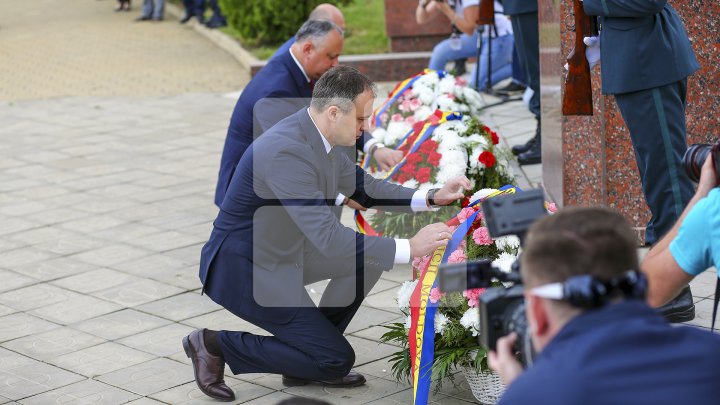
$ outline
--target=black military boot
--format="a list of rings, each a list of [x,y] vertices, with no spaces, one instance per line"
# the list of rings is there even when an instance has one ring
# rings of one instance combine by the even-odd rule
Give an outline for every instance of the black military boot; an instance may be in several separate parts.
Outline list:
[[[524,144],[512,146],[511,150],[513,154],[517,156],[528,151],[533,148],[535,144],[540,137],[541,128],[540,123],[540,118],[536,116],[537,123],[536,132],[533,138],[532,138]]]
[[[520,165],[524,165],[535,164],[541,163],[541,129],[540,120],[538,116],[537,120],[538,120],[536,132],[533,143],[528,150],[518,155],[518,161]]]

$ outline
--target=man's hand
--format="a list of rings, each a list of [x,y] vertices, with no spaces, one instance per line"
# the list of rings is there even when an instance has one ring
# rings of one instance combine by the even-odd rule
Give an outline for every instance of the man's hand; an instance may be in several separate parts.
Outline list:
[[[464,176],[460,176],[447,182],[443,187],[436,192],[433,199],[436,205],[447,205],[459,199],[464,198],[464,189],[471,189],[471,184],[468,178]]]
[[[347,198],[346,197],[346,201],[343,203],[346,205],[350,208],[356,210],[365,211],[368,209],[359,203],[351,199]]]
[[[711,154],[709,154],[704,163],[701,169],[701,173],[696,194],[702,198],[706,196],[714,187],[718,186],[715,170],[713,166],[713,159]]]
[[[513,333],[498,339],[496,346],[497,351],[491,351],[488,356],[488,363],[491,368],[500,375],[501,378],[505,385],[510,385],[523,371],[522,365],[515,357],[512,351],[512,347],[517,339],[517,335],[514,331]]]
[[[411,252],[411,257],[415,258],[424,256],[430,254],[435,251],[438,247],[446,245],[452,236],[451,229],[443,223],[435,223],[423,227],[414,237],[409,240]]]
[[[383,147],[375,150],[373,157],[378,164],[379,168],[383,171],[387,171],[398,163],[404,157],[402,151],[390,149],[392,148]]]
[[[600,62],[601,57],[600,50],[600,43],[599,36],[592,36],[590,37],[584,37],[583,41],[586,46],[585,54],[591,69]]]

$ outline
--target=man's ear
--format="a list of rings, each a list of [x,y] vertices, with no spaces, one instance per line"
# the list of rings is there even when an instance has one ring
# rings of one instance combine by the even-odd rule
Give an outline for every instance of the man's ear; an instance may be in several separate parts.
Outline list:
[[[328,116],[332,122],[336,122],[339,117],[340,113],[340,108],[334,105],[330,105],[332,106],[329,106],[327,112]]]
[[[309,56],[312,52],[314,50],[314,46],[312,42],[310,41],[306,41],[302,46],[302,52],[304,56]]]
[[[534,334],[539,337],[546,335],[550,329],[549,317],[546,300],[542,298],[532,295],[527,296],[527,310],[531,312],[534,321],[534,325],[532,325]]]

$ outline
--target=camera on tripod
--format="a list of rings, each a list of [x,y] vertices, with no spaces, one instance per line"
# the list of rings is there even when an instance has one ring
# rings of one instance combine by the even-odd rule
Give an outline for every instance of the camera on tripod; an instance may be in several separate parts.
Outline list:
[[[439,285],[442,292],[464,291],[469,289],[488,288],[479,298],[480,332],[480,345],[495,351],[497,339],[512,332],[518,333],[518,340],[515,349],[519,353],[521,360],[527,364],[532,357],[532,348],[527,328],[522,281],[520,275],[519,261],[515,261],[509,274],[492,266],[489,260],[446,265],[441,266]],[[543,189],[534,189],[517,194],[494,197],[483,201],[482,207],[490,235],[494,238],[507,235],[518,235],[523,246],[525,233],[535,220],[547,214],[544,205]]]

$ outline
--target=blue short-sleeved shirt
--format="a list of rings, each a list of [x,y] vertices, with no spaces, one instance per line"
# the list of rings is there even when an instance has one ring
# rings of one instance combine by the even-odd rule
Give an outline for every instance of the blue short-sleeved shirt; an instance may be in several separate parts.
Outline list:
[[[677,236],[671,243],[669,247],[671,254],[680,267],[687,273],[694,276],[713,266],[717,267],[720,263],[720,188],[715,188],[692,208],[682,223]]]

